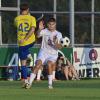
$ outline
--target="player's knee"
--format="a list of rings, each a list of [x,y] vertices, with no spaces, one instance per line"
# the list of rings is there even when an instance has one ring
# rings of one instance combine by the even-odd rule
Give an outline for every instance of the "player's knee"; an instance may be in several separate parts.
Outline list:
[[[53,65],[52,61],[48,61],[47,63],[48,67]]]
[[[36,68],[39,68],[37,69],[41,68],[42,64],[42,61],[40,60],[39,59],[36,63]]]

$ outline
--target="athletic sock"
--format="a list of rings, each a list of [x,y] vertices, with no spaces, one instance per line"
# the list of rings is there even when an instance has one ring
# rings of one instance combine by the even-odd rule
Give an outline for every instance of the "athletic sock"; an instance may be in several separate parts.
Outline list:
[[[27,83],[28,83],[28,79],[25,79],[24,82]]]
[[[55,77],[55,71],[53,71],[52,75],[54,76],[52,76],[54,81]]]
[[[21,78],[23,79],[27,79],[27,67],[25,66],[21,66]]]
[[[40,69],[39,68],[37,75],[37,80],[40,80],[42,70]]]
[[[51,86],[52,86],[53,76],[54,75],[48,75],[48,85]]]
[[[34,80],[36,76],[36,74],[32,73],[31,73],[30,77],[29,84],[33,84],[32,83]]]

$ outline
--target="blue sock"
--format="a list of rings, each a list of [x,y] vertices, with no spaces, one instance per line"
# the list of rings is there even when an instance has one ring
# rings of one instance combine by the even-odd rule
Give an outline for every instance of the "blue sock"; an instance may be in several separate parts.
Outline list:
[[[26,79],[27,79],[27,67],[25,66],[21,66],[21,78]]]

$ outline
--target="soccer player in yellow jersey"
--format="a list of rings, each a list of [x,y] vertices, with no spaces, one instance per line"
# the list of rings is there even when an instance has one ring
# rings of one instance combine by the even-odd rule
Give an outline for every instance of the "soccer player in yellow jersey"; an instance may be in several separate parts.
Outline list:
[[[35,41],[35,34],[34,34],[36,26],[36,21],[35,17],[31,16],[29,13],[29,9],[28,4],[22,4],[20,7],[21,13],[20,15],[16,17],[14,21],[15,25],[17,28],[17,39],[19,47],[19,57],[21,61],[21,76],[24,80],[24,85],[28,82],[27,75],[27,70],[26,63],[28,55],[30,52],[29,53],[29,48],[33,46]]]

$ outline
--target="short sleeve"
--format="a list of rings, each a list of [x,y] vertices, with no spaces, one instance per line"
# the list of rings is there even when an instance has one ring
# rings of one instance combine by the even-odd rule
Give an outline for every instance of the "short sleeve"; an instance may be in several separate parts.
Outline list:
[[[41,33],[38,33],[38,36],[41,37],[43,36],[45,32],[44,29],[39,32]]]
[[[60,41],[62,37],[62,33],[59,32],[57,36],[58,41]]]

